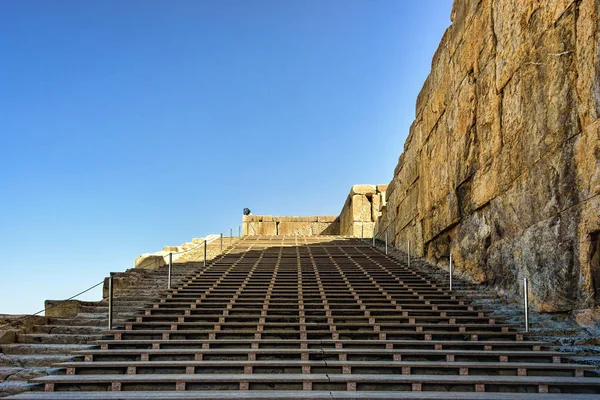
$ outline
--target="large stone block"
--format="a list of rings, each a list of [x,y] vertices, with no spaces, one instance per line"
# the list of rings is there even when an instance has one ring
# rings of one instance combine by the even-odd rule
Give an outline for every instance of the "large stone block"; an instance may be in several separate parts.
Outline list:
[[[327,222],[329,223],[336,222],[338,218],[338,216],[318,216],[317,218],[317,222]]]
[[[144,269],[157,269],[167,264],[165,257],[161,255],[149,254],[143,254],[136,258],[134,267]]]
[[[352,221],[356,222],[361,221],[368,222],[372,220],[371,215],[371,203],[365,195],[353,195],[351,209]]]
[[[313,223],[311,222],[304,222],[284,221],[278,223],[278,235],[311,235],[312,231],[311,227]]]
[[[359,185],[354,185],[352,186],[350,195],[352,196],[357,195],[370,195],[374,194],[378,191],[377,190],[375,185],[361,184]]]
[[[311,235],[335,235],[339,234],[339,224],[332,222],[311,222]]]
[[[381,201],[382,195],[383,194],[379,193],[373,196],[371,205],[372,207],[371,212],[371,216],[373,223],[381,214],[380,210],[382,199]]]
[[[377,193],[381,193],[386,191],[387,190],[389,185],[387,184],[377,184],[376,187]]]
[[[254,222],[249,224],[249,235],[277,235],[277,222]]]
[[[340,225],[339,221],[334,221],[336,222],[328,223],[328,224],[326,228],[318,233],[320,235],[340,235]],[[317,223],[320,225],[323,223]],[[315,234],[314,231],[313,229],[313,234]]]
[[[46,317],[69,318],[73,318],[77,316],[82,310],[81,303],[77,300],[46,300],[44,305]]]
[[[373,236],[374,228],[374,222],[355,222],[352,226],[351,236],[359,238],[370,238]]]

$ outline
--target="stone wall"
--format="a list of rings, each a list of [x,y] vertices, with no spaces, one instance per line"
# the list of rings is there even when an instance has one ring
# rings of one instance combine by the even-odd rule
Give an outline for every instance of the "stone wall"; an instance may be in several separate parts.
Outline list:
[[[318,235],[339,235],[340,231],[339,220],[337,216],[268,216],[251,215],[247,216],[243,216],[242,225],[242,232],[243,236],[250,235],[307,235],[311,236]]]
[[[375,222],[380,214],[380,209],[385,200],[387,185],[354,185],[351,189],[340,214],[340,235],[359,237],[373,237]]]
[[[486,282],[512,293],[520,293],[522,278],[530,279],[532,302],[542,311],[568,310],[600,303],[600,247],[598,243],[600,228],[600,45],[600,0],[595,0],[455,0],[452,13],[452,25],[447,29],[433,58],[431,71],[417,99],[416,115],[387,193],[388,202],[378,223],[378,234],[388,233],[402,250],[408,240],[419,255],[444,268],[452,251],[457,273],[478,282]]]

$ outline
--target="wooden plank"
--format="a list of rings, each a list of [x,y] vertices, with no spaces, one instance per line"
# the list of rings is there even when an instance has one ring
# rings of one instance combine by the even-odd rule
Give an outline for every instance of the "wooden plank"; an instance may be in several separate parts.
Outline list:
[[[538,363],[516,362],[511,363],[501,362],[455,362],[449,363],[445,361],[335,361],[313,360],[306,361],[298,360],[268,360],[248,361],[210,360],[208,361],[108,361],[86,362],[67,362],[55,364],[56,367],[81,368],[136,367],[190,366],[201,366],[205,367],[216,366],[240,366],[244,365],[257,366],[323,366],[342,367],[346,366],[361,367],[407,367],[464,368],[477,368],[488,369],[492,368],[505,369],[517,369],[521,368],[530,369],[569,370],[567,369],[596,370],[595,366],[590,365],[559,363]]]
[[[523,376],[455,375],[396,375],[374,374],[225,374],[154,374],[150,376],[145,374],[139,375],[107,375],[53,375],[36,378],[31,382],[59,384],[63,383],[78,384],[84,383],[143,382],[237,382],[243,381],[256,382],[302,382],[306,381],[335,383],[340,382],[398,383],[410,383],[414,382],[448,384],[491,384],[514,385],[549,385],[582,386],[588,387],[600,386],[600,378],[565,377],[557,376]]]

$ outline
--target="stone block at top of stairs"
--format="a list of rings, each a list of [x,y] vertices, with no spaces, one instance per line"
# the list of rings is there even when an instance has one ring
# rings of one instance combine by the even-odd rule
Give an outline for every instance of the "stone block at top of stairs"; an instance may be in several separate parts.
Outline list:
[[[165,260],[165,256],[161,255],[145,254],[141,254],[135,261],[135,268],[146,269],[156,269],[161,267],[167,264]]]

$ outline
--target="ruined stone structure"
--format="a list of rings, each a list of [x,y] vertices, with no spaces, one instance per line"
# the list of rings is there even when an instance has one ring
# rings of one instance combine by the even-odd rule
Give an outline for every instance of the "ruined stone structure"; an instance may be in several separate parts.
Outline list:
[[[348,236],[359,237],[373,237],[375,223],[380,214],[381,205],[385,203],[385,198],[387,185],[366,185],[354,185],[351,190],[345,202],[339,218],[340,220],[340,234]]]
[[[372,185],[362,184],[352,186],[339,216],[281,216],[253,215],[243,216],[242,225],[242,235],[305,235],[309,236],[330,235],[338,235],[369,238],[373,236],[376,220],[381,214],[380,209],[382,204],[385,204],[385,193],[388,185]]]
[[[306,235],[310,236],[323,235],[340,235],[340,229],[339,220],[337,216],[281,216],[250,215],[243,216],[242,225],[242,236],[251,235]]]
[[[137,268],[153,270],[168,265],[168,258],[170,254],[172,258],[172,262],[188,262],[192,261],[197,262],[203,261],[205,256],[204,251],[204,242],[206,241],[207,245],[206,247],[207,259],[211,259],[222,252],[224,246],[230,245],[239,239],[238,237],[217,235],[218,234],[212,234],[202,238],[194,238],[190,241],[177,246],[164,246],[162,250],[154,253],[144,253],[135,259],[134,267]]]
[[[403,250],[409,239],[416,253],[441,266],[446,266],[451,251],[458,272],[478,282],[485,282],[518,293],[523,277],[530,279],[532,300],[539,309],[548,311],[567,310],[600,301],[600,270],[598,240],[600,228],[600,63],[600,3],[596,0],[511,1],[463,0],[454,2],[451,25],[446,31],[432,62],[432,69],[417,99],[416,116],[388,190],[388,201],[378,226],[378,233],[387,232]]]

